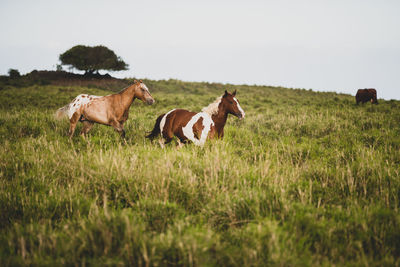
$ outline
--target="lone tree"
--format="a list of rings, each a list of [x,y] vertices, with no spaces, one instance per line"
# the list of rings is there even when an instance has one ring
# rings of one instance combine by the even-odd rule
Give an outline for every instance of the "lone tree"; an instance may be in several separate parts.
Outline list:
[[[19,71],[16,69],[9,69],[8,71],[9,77],[13,79],[18,78],[21,76]]]
[[[59,56],[62,65],[69,65],[79,70],[85,71],[85,75],[92,75],[96,70],[97,74],[99,70],[109,70],[114,71],[127,70],[129,65],[127,64],[111,50],[106,47],[101,45],[92,47],[88,46],[81,45],[77,45],[68,50]]]

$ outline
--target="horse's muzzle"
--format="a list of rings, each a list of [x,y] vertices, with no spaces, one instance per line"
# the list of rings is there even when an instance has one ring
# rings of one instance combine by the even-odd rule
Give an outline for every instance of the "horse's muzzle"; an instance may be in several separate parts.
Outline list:
[[[154,99],[150,99],[146,100],[146,101],[148,105],[152,105],[155,101]]]
[[[240,113],[235,114],[241,121],[244,117],[244,114],[240,112]]]

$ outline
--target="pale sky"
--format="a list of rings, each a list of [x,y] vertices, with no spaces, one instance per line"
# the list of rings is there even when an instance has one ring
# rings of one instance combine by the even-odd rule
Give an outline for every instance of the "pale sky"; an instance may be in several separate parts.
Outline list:
[[[106,45],[131,66],[128,71],[110,73],[114,76],[159,79],[173,78],[188,81],[203,81],[242,84],[271,85],[355,94],[358,88],[377,88],[379,98],[400,100],[400,1],[396,0],[290,0],[202,1],[62,1],[50,0],[36,1],[0,0],[0,74],[5,76],[10,68],[18,69],[23,75],[33,70],[54,70],[60,54],[75,45]]]

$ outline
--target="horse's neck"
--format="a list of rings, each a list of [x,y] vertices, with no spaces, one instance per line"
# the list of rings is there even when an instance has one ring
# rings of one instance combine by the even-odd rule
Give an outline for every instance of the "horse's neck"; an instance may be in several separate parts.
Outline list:
[[[221,133],[221,130],[222,132],[227,120],[228,114],[226,111],[222,110],[218,110],[218,111],[216,114],[212,115],[212,120],[214,121],[215,127],[218,133]]]
[[[119,93],[121,95],[122,101],[122,105],[125,107],[123,108],[129,109],[130,106],[134,100],[135,94],[135,89],[134,84],[133,86],[129,86],[129,87],[123,90]]]

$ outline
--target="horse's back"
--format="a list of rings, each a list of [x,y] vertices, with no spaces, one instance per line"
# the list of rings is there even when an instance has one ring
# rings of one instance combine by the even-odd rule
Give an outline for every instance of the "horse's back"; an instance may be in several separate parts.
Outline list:
[[[163,118],[161,119],[160,126],[161,133],[165,132],[169,132],[172,134],[176,134],[179,129],[185,126],[189,121],[196,113],[183,109],[173,109],[165,114]]]
[[[182,122],[185,126],[189,120],[195,115],[196,115],[196,112],[189,111],[184,109],[175,109],[171,114],[174,118],[175,119],[177,124],[182,124]]]

